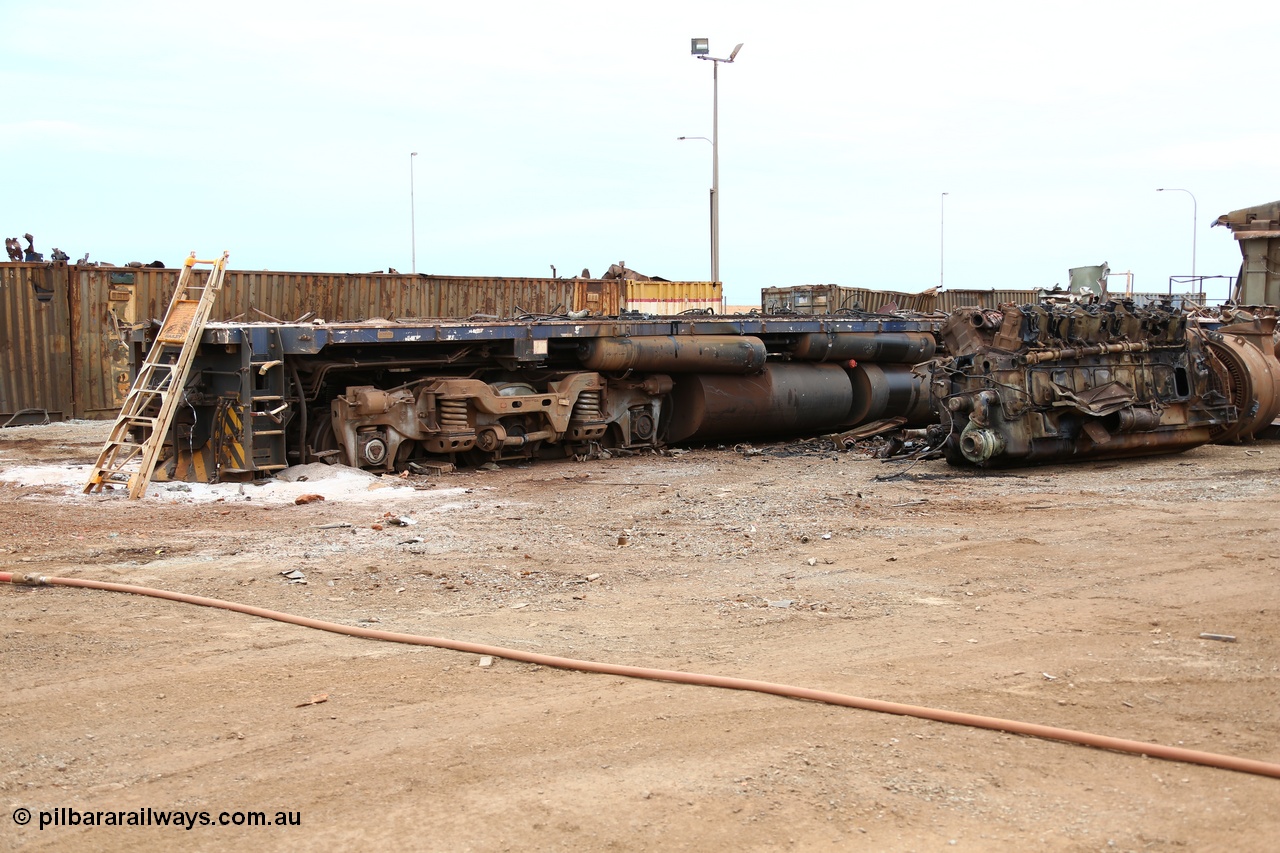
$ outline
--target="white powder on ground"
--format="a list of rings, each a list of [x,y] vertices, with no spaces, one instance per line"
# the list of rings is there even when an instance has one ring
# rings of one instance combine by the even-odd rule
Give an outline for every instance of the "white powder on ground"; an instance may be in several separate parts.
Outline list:
[[[314,463],[287,469],[271,480],[241,483],[185,483],[152,481],[144,499],[201,503],[218,501],[233,502],[249,500],[271,504],[291,504],[301,495],[320,494],[328,501],[351,503],[380,502],[405,498],[420,500],[439,498],[454,498],[467,492],[463,487],[415,490],[410,483],[394,476],[380,476],[346,466]],[[91,465],[40,465],[0,469],[0,481],[13,483],[21,487],[67,487],[63,496],[72,500],[97,498],[101,495],[85,496],[81,491],[88,479]],[[125,489],[119,488],[109,492],[125,498]]]

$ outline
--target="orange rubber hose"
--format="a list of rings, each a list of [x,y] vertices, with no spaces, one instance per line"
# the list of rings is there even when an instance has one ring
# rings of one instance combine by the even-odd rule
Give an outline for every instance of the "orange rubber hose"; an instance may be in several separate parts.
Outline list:
[[[769,682],[572,659],[483,644],[363,628],[324,621],[228,601],[139,586],[89,580],[0,572],[0,582],[34,586],[52,585],[128,593],[229,610],[286,623],[363,638],[442,648],[571,670],[755,692],[1024,735],[1265,776],[1280,778],[1280,764],[1152,743],[1123,739],[1051,726],[891,702]]]

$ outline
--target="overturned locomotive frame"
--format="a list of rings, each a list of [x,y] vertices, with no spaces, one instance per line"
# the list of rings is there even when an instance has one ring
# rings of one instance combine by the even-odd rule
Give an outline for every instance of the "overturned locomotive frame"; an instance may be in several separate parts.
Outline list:
[[[208,481],[260,477],[291,465],[324,460],[386,473],[421,465],[594,455],[603,450],[634,451],[678,443],[779,438],[844,430],[890,418],[907,427],[940,423],[949,462],[982,467],[1175,452],[1206,443],[1252,437],[1280,414],[1280,365],[1271,346],[1275,312],[1239,313],[1214,321],[1165,306],[1142,308],[1115,301],[961,309],[947,318],[893,315],[774,317],[635,317],[575,321],[557,318],[486,322],[422,320],[329,324],[210,323],[205,330],[170,438],[164,477]]]
[[[430,464],[591,455],[605,449],[632,451],[685,441],[783,437],[844,428],[895,415],[916,426],[933,421],[926,382],[911,366],[935,355],[938,319],[885,317],[769,318],[744,316],[709,319],[686,317],[586,320],[540,319],[482,322],[422,320],[333,324],[211,323],[206,327],[169,440],[171,451],[161,476],[193,480],[242,479],[321,459],[383,472]]]

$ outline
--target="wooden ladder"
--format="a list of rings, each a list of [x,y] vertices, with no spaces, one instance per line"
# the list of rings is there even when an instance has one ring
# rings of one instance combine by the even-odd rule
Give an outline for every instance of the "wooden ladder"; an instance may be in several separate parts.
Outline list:
[[[101,490],[109,483],[127,483],[131,500],[144,496],[170,427],[206,323],[223,282],[229,252],[214,261],[197,260],[193,251],[185,261],[163,323],[122,405],[120,413],[83,489],[85,495]],[[199,264],[211,265],[212,269],[204,285],[195,280],[194,267]]]

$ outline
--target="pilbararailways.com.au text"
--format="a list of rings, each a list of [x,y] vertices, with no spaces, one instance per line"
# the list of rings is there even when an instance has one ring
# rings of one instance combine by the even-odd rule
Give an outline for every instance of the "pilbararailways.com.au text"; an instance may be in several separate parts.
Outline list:
[[[13,814],[14,822],[20,825],[29,823],[34,815],[39,830],[60,827],[108,826],[118,827],[175,827],[189,831],[195,827],[296,827],[301,826],[301,811],[213,811],[156,810],[149,807],[127,810],[80,810],[68,807],[33,812],[24,808],[16,809]]]

